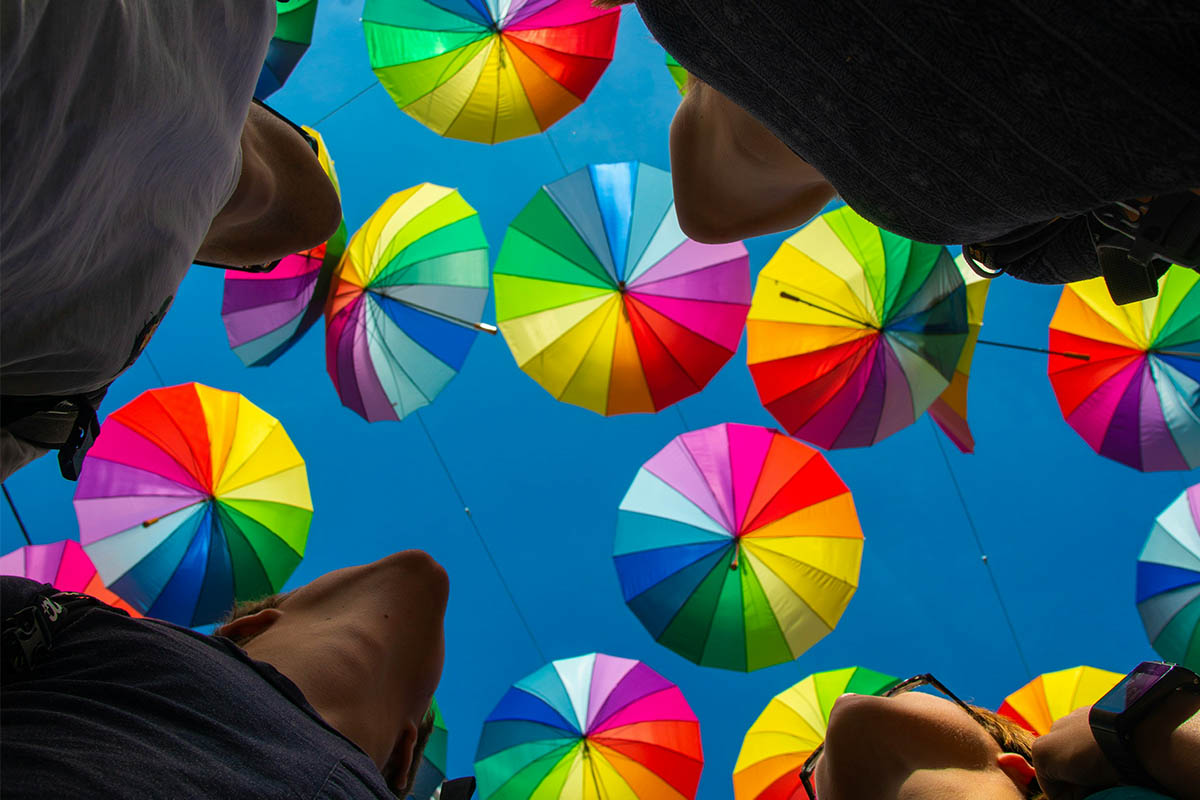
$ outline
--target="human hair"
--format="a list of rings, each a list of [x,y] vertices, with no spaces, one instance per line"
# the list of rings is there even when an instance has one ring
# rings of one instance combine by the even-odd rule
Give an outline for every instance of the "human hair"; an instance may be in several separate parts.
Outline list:
[[[592,0],[592,6],[594,7],[608,9],[615,8],[627,4],[632,4],[635,0]]]
[[[970,706],[976,715],[977,720],[999,746],[1002,752],[1020,755],[1032,764],[1032,746],[1036,735],[1012,720],[988,709],[976,706]],[[1045,796],[1038,786],[1036,781],[1032,781],[1028,786],[1024,787],[1025,796],[1031,800],[1043,800]]]
[[[424,750],[433,731],[435,716],[432,705],[418,726],[409,772],[403,785],[397,786],[396,776],[391,768],[385,768],[383,775],[385,781],[392,790],[396,797],[404,799],[411,793],[418,773]]]
[[[280,592],[255,600],[237,602],[217,627],[217,631],[238,619],[254,614],[266,609],[277,608],[291,592]],[[239,635],[222,634],[241,647],[256,637],[258,633]]]

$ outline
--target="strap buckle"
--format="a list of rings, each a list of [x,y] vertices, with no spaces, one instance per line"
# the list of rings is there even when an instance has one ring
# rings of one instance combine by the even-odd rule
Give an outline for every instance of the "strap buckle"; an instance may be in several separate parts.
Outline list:
[[[75,420],[67,439],[58,451],[58,459],[61,473],[64,478],[73,481],[78,481],[84,458],[100,432],[100,427],[95,409],[86,398],[80,397],[75,399],[78,410]]]

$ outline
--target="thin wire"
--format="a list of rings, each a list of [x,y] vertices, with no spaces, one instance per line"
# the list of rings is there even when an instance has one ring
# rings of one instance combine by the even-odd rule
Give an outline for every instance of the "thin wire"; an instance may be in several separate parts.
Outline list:
[[[553,139],[550,135],[548,130],[543,131],[543,135],[551,147],[564,175],[570,174]]]
[[[692,430],[685,417],[680,403],[675,403],[675,408],[682,424],[685,433]]]
[[[380,85],[380,81],[377,78],[373,83],[367,86],[339,105],[312,123],[314,127],[335,114],[362,96],[377,85]]]
[[[1082,354],[1014,344],[982,339],[977,339],[977,343],[985,345],[1059,356],[1086,361],[1090,361],[1090,356]]]
[[[144,357],[159,382],[160,386],[165,387],[166,384],[153,360],[150,355],[148,349],[142,353],[142,357]]]
[[[974,540],[1014,643],[1018,655],[1029,679],[1033,679],[1032,671],[1021,646],[1016,629],[1003,598],[987,557],[978,531],[955,473],[940,436],[933,423],[932,419],[927,417],[934,437],[945,464]]]
[[[3,488],[3,493],[12,512],[25,539],[28,545],[32,545],[31,540],[23,521],[5,484],[0,483],[0,488]]]
[[[417,419],[430,445],[450,484],[453,491],[461,505],[476,536],[493,567],[518,617],[526,631],[542,663],[546,663],[547,659],[538,642],[528,621],[519,606],[511,589],[484,538],[457,484],[421,415],[420,410],[413,414]]]

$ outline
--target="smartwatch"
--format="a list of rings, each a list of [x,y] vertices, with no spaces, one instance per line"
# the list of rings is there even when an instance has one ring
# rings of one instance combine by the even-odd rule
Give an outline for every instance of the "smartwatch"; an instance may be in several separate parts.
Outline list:
[[[1200,692],[1200,677],[1187,668],[1162,662],[1143,662],[1093,705],[1089,713],[1089,722],[1094,738],[1102,752],[1126,783],[1157,789],[1159,784],[1143,769],[1134,749],[1132,738],[1139,723],[1152,713],[1168,697],[1178,691]]]

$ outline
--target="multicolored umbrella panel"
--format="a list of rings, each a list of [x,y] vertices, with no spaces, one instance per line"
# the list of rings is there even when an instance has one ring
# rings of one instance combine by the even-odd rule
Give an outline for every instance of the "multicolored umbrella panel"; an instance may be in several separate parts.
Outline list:
[[[678,227],[669,173],[636,162],[591,165],[543,187],[510,225],[494,268],[497,320],[518,366],[555,398],[606,415],[657,411],[701,390],[737,350],[750,300],[749,256],[743,244],[704,245],[687,238]]]
[[[620,10],[594,8],[589,0],[366,0],[362,16],[371,67],[398,107],[431,130],[446,137],[492,144],[543,132],[585,100],[613,57]]]
[[[1054,722],[1079,708],[1092,705],[1121,680],[1125,675],[1088,666],[1081,666],[1040,675],[1015,692],[1007,696],[998,711],[1000,715],[1010,718],[1039,736],[1049,731]]]
[[[857,587],[864,538],[849,491],[822,455],[810,447],[771,430],[750,425],[724,424],[679,435],[642,467],[620,506],[613,556],[626,603],[657,641],[700,665],[748,671],[795,659],[834,628]]]
[[[810,675],[772,699],[747,733],[733,771],[734,797],[738,800],[810,800],[798,776],[806,760],[823,741],[834,702],[844,693],[879,695],[894,685],[898,679],[863,667],[850,667]]]
[[[254,92],[254,98],[265,99],[281,88],[311,44],[318,0],[283,0],[276,2],[277,22],[275,33],[269,44],[267,55]]]
[[[74,501],[83,546],[105,584],[142,613],[183,625],[195,626],[218,622],[236,601],[253,600],[279,591],[302,558],[313,511],[304,462],[280,423],[239,394],[191,383],[147,391],[106,417],[99,436],[85,459]]]
[[[689,74],[670,53],[666,53],[665,63],[670,75],[680,94],[681,95],[686,95],[689,78]]]
[[[407,800],[436,800],[440,795],[440,789],[446,775],[448,736],[447,728],[435,697],[430,711],[434,716],[433,729],[423,751],[417,774]]]
[[[321,317],[333,272],[345,249],[347,232],[344,220],[330,239],[314,248],[286,257],[270,273],[256,273],[232,270],[226,271],[221,313],[230,347],[246,366],[265,366],[272,363],[295,344]],[[322,137],[313,129],[304,127],[318,141],[318,160],[340,196],[340,188],[334,165]]]
[[[699,724],[679,689],[642,662],[600,654],[554,661],[513,685],[484,722],[475,762],[480,800],[684,800],[695,796],[703,763]]]
[[[966,264],[961,255],[954,259],[966,286],[968,313],[968,335],[949,385],[929,407],[928,413],[950,440],[964,453],[974,453],[975,443],[967,419],[967,400],[969,373],[984,314],[986,302],[991,281],[980,276]]]
[[[1174,265],[1160,280],[1157,297],[1121,306],[1114,305],[1102,277],[1065,286],[1050,326],[1050,349],[1087,355],[1087,361],[1056,355],[1049,356],[1049,376],[1065,420],[1099,454],[1141,471],[1185,470],[1200,467],[1200,273]]]
[[[479,322],[488,294],[488,245],[476,212],[454,189],[424,183],[391,196],[354,235],[336,271],[326,310],[326,366],[342,403],[369,421],[398,420],[432,402],[462,366],[479,330],[494,333],[496,327]]]
[[[0,575],[12,575],[50,584],[60,591],[88,594],[109,605],[123,610],[135,617],[142,617],[141,613],[123,600],[105,586],[91,560],[76,541],[66,540],[47,544],[23,546],[0,557]]]
[[[822,214],[784,242],[759,275],[747,325],[749,367],[763,405],[793,435],[826,449],[868,446],[913,423],[951,385],[970,332],[967,293],[961,273],[945,247],[911,241],[876,227],[845,207]]]
[[[1152,646],[1163,659],[1183,665],[1195,671],[1200,669],[1200,483],[1189,488],[1158,516],[1141,552],[1137,566],[1136,597],[1137,607]]]

